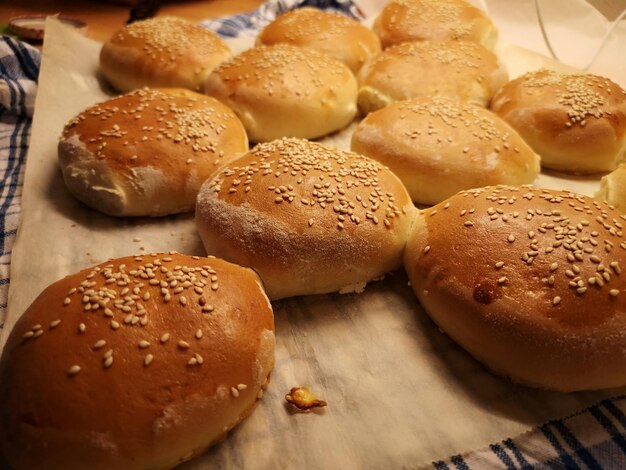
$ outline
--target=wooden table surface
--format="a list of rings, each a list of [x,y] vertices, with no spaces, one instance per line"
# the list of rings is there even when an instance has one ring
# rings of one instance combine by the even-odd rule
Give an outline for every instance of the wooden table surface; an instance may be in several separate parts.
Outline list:
[[[127,5],[119,5],[104,1],[86,0],[11,0],[0,3],[0,22],[5,23],[14,16],[39,14],[54,14],[58,13],[85,21],[88,25],[87,35],[92,38],[101,41],[108,39],[115,31],[123,26],[129,17],[131,7]],[[188,1],[168,2],[159,9],[158,15],[172,15],[182,17],[193,21],[251,11],[257,8],[264,0],[219,0],[197,1]]]
[[[53,14],[58,13],[85,21],[88,25],[87,35],[102,42],[107,39],[118,29],[124,25],[129,17],[131,6],[115,4],[103,0],[99,1],[91,0],[22,0],[18,1],[0,0],[0,23],[5,23],[14,16],[38,14]],[[158,14],[179,16],[193,21],[251,11],[263,3],[263,0],[207,0],[203,1],[189,0],[185,1],[166,2],[160,9]],[[610,20],[614,20],[626,6],[626,0],[586,0]]]

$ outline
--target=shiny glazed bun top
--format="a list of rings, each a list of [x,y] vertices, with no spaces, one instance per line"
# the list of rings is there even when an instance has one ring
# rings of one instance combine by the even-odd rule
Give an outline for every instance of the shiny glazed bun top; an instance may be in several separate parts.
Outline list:
[[[145,88],[99,103],[80,113],[66,125],[59,146],[59,161],[66,185],[77,198],[90,206],[110,215],[121,216],[157,216],[193,210],[198,189],[202,183],[228,162],[248,151],[248,140],[242,124],[231,110],[213,98],[182,89],[149,89]]]
[[[425,40],[439,40],[450,39],[476,42],[490,49],[495,47],[498,35],[496,28],[484,12],[464,0],[391,0],[375,20],[373,30],[381,40],[383,48],[403,42]]]
[[[9,336],[0,364],[0,445],[7,461],[15,470],[39,468],[54,469],[168,469],[203,452],[250,413],[261,396],[274,363],[274,324],[272,310],[255,272],[214,258],[191,257],[172,252],[114,259],[63,278],[47,287],[23,314]]]
[[[356,80],[347,66],[332,57],[312,49],[282,43],[269,46],[261,45],[245,51],[220,66],[209,76],[204,85],[204,92],[216,98],[234,110],[243,123],[252,142],[262,142],[284,137],[316,138],[346,127],[356,115]]]
[[[375,159],[388,166],[403,181],[414,202],[424,204],[436,204],[462,190],[498,184],[531,184],[540,172],[539,158],[512,128],[503,120],[485,108],[441,97],[421,97],[409,100],[396,102],[372,113],[359,123],[352,136],[351,145],[352,150]]]
[[[607,388],[626,385],[626,274],[622,271],[626,265],[626,216],[607,205],[584,196],[566,191],[502,186],[463,191],[423,213],[416,221],[405,255],[405,264],[413,289],[428,313],[445,332],[495,372],[525,384],[565,391]]]
[[[207,252],[244,266],[251,267],[260,275],[270,299],[301,295],[326,293],[341,290],[353,290],[399,266],[405,243],[412,224],[415,209],[406,190],[399,179],[386,167],[372,159],[317,143],[291,138],[259,144],[243,157],[233,162],[201,187],[196,206],[196,220],[199,232]]]
[[[390,47],[370,60],[363,66],[358,75],[358,107],[365,114],[385,106],[395,101],[424,96],[428,97],[443,96],[486,107],[494,93],[508,81],[508,75],[506,69],[495,54],[477,43],[450,40],[434,41],[406,42]]]
[[[215,33],[184,19],[172,17],[158,17],[129,24],[116,33],[104,44],[100,54],[100,67],[105,78],[119,91],[128,91],[146,86],[157,87],[179,87],[198,90],[201,84],[216,66],[231,56],[230,49]]]
[[[381,51],[379,39],[373,32],[357,21],[343,14],[309,7],[295,9],[281,15],[263,29],[257,38],[257,44],[289,43],[298,46],[311,48],[327,54],[345,63],[355,74],[367,59]]]
[[[548,168],[573,173],[593,173],[611,171],[626,158],[626,91],[608,78],[590,74],[576,73],[563,73],[543,69],[528,73],[508,83],[495,94],[492,100],[491,109],[510,124],[542,158],[542,165]]]

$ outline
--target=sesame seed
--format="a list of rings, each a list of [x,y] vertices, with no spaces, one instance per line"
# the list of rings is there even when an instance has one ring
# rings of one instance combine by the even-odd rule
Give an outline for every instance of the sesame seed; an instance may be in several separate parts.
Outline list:
[[[178,344],[179,348],[184,349],[186,349],[190,347],[189,343],[183,340],[182,340],[178,342]]]
[[[106,345],[106,341],[104,339],[100,339],[93,345],[93,349],[100,349]]]
[[[620,291],[617,289],[611,289],[609,292],[610,296],[615,297],[618,295]]]
[[[248,387],[246,386],[248,385],[241,383],[237,385],[237,389],[240,391],[244,390]]]
[[[58,319],[53,321],[50,323],[50,328],[52,329],[57,327],[61,322],[61,321],[62,320]]]
[[[239,396],[239,390],[236,389],[238,388],[232,387],[231,388],[231,394],[234,398],[238,398]]]
[[[151,343],[145,340],[141,340],[138,344],[138,346],[140,349],[144,349],[149,347]]]
[[[79,373],[81,370],[80,366],[76,365],[74,365],[70,367],[68,371],[67,370],[68,375],[73,376]]]
[[[501,269],[504,265],[505,263],[501,261],[495,263],[495,268],[497,269]]]
[[[164,344],[165,343],[169,340],[170,336],[170,334],[168,333],[166,333],[162,335],[160,339],[160,342]]]
[[[431,247],[430,246],[426,246],[423,250],[423,253],[426,254],[430,251]]]
[[[198,329],[195,334],[196,339],[201,339],[203,335],[203,333],[201,329]]]
[[[507,239],[509,241],[507,242],[513,243],[515,240],[515,236],[514,234],[510,234]]]
[[[552,301],[552,303],[554,306],[558,305],[561,301],[561,297],[557,296],[555,296]]]
[[[78,329],[80,333],[84,333],[86,331],[86,327],[84,323],[80,323],[78,327]]]
[[[147,354],[144,358],[144,364],[145,366],[149,366],[153,361],[154,357],[152,354]]]

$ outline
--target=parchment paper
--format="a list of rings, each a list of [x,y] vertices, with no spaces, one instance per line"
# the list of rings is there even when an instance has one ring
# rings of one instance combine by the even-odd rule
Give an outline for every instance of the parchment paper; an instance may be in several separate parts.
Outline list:
[[[575,411],[598,400],[623,391],[561,394],[520,387],[493,376],[436,328],[417,303],[401,271],[368,286],[363,294],[331,295],[294,298],[274,303],[277,337],[276,365],[268,391],[255,412],[220,444],[183,468],[286,468],[415,468],[438,458],[484,446],[493,441],[525,431],[533,425]],[[189,214],[155,219],[122,219],[107,217],[78,203],[65,189],[57,163],[56,144],[65,122],[90,104],[108,97],[98,78],[97,59],[100,45],[49,19],[26,173],[22,209],[23,218],[14,249],[8,315],[1,344],[17,318],[46,285],[65,275],[105,259],[137,253],[143,247],[147,252],[176,250],[189,254],[205,254]],[[294,414],[284,401],[284,394],[296,385],[307,385],[330,405],[318,413]],[[573,188],[588,194],[594,193],[598,180],[573,181],[553,175],[541,177],[541,185]],[[515,73],[544,62],[536,56],[510,47],[507,62]],[[327,140],[345,148],[350,129]]]

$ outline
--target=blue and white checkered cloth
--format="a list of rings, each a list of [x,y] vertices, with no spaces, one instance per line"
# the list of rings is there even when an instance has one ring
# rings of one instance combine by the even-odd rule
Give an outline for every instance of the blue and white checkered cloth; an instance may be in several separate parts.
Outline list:
[[[0,44],[0,171],[2,175],[0,195],[0,329],[4,323],[6,313],[8,288],[10,280],[10,265],[12,249],[18,226],[20,214],[20,205],[26,156],[30,134],[31,120],[34,108],[40,60],[40,54],[36,49],[4,35]]]
[[[626,469],[626,396],[619,396],[599,403],[566,418],[551,421],[515,438],[508,438],[479,450],[433,462],[436,470],[513,469]],[[6,312],[11,252],[19,220],[24,168],[37,85],[40,55],[37,50],[4,35],[0,41],[0,170],[3,174],[0,195],[0,329]],[[362,14],[351,0],[276,0],[267,2],[254,12],[215,20],[203,21],[202,25],[226,37],[253,36],[264,26],[284,11],[301,6],[313,6],[341,11],[356,18],[362,18]]]

